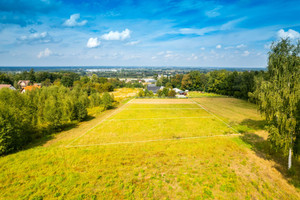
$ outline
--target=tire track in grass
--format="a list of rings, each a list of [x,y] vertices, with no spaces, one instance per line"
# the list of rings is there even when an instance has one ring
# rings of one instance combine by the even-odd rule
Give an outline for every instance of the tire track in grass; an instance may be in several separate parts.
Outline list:
[[[230,134],[226,135],[222,134],[223,135],[219,135],[203,136],[188,137],[178,138],[170,138],[162,139],[150,140],[138,141],[124,142],[106,143],[96,144],[78,145],[68,146],[68,148],[84,147],[97,146],[103,146],[114,145],[129,144],[146,143],[154,142],[167,141],[181,140],[196,139],[210,138],[215,137],[221,137],[238,136],[242,134]]]
[[[212,115],[223,123],[235,132],[236,132],[236,133],[241,135],[241,133],[239,132],[223,120],[219,117],[205,108],[199,103],[191,99],[189,100],[191,101],[200,107],[207,112]]]

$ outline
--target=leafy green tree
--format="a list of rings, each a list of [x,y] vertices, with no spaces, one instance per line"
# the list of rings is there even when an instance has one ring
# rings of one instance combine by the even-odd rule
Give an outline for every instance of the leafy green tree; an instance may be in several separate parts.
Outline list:
[[[51,79],[46,78],[48,79],[44,79],[46,80],[41,82],[42,87],[47,87],[52,85],[51,81],[49,80]]]
[[[32,117],[30,114],[31,112],[27,105],[29,101],[25,96],[16,91],[11,90],[6,88],[0,90],[0,155],[9,153],[20,149],[24,145],[31,139],[29,134],[32,129]]]
[[[274,148],[283,150],[284,154],[288,155],[288,169],[291,168],[292,149],[297,149],[299,144],[300,135],[299,122],[299,112],[300,90],[300,59],[299,55],[300,51],[300,42],[296,45],[292,44],[288,39],[283,39],[277,43],[273,43],[269,56],[267,76],[268,78],[259,82],[256,92],[261,112],[264,114],[269,125],[269,139]],[[299,153],[297,150],[293,154]]]
[[[33,68],[32,67],[28,75],[28,78],[32,84],[36,81],[35,73]]]
[[[168,96],[169,97],[175,97],[176,96],[176,92],[175,91],[171,89],[170,91],[169,89]]]
[[[64,75],[61,80],[61,82],[65,87],[69,87],[73,86],[73,82],[72,78],[68,75]]]
[[[101,100],[102,98],[102,103],[104,107],[105,111],[107,109],[110,109],[112,107],[114,99],[112,97],[108,92],[105,92],[102,97]]]

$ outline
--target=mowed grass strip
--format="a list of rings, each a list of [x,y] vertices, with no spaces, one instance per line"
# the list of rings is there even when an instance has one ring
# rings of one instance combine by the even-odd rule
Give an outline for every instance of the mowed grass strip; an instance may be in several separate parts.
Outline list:
[[[193,104],[192,102],[187,99],[181,99],[172,98],[168,99],[135,99],[130,103],[137,104]]]
[[[225,125],[221,123],[216,119],[212,118],[184,118],[182,119],[169,119],[147,120],[139,120],[133,121],[127,120],[121,121],[107,121],[100,126],[94,129],[72,144],[72,146],[81,145],[89,145],[98,144],[130,142],[135,142],[148,140],[167,139],[177,138],[178,139],[188,137],[204,136],[208,136],[226,134],[231,134],[236,133]]]
[[[256,156],[239,138],[208,138],[194,141],[166,141],[154,143],[135,144],[116,146],[104,146],[81,148],[34,148],[0,158],[0,199],[299,199],[299,193],[271,166],[269,162]]]
[[[142,111],[138,110],[132,110],[136,105],[132,104],[128,107],[131,109],[125,109],[112,116],[78,140],[71,144],[72,146],[81,145],[96,145],[110,143],[138,142],[141,141],[180,138],[203,136],[209,136],[235,133],[232,129],[228,127],[206,111],[198,107],[200,109],[180,109],[182,110],[174,109],[153,109],[156,108],[161,108],[160,105],[152,105],[151,109]],[[183,106],[180,104],[163,105],[169,108]],[[192,104],[188,104],[193,108],[198,105]]]
[[[136,104],[132,104],[129,106],[125,107],[125,109],[110,118],[111,119],[140,119],[147,118],[145,119],[154,118],[171,118],[182,117],[180,118],[189,117],[196,117],[211,116],[208,112],[203,109],[194,107],[198,105],[190,104],[185,104],[191,106],[185,106],[183,107],[184,104],[170,104],[165,107],[163,107],[159,104],[152,104],[152,107],[147,109],[140,110],[134,108],[141,108],[140,106],[136,106]],[[178,108],[194,108],[192,109],[176,109]],[[160,109],[162,108],[169,108],[167,109]],[[173,107],[172,105],[177,105]]]

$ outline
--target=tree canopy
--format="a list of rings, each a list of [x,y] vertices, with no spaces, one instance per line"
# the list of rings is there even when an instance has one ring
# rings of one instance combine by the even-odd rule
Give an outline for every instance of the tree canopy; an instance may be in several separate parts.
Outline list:
[[[257,95],[260,110],[265,116],[268,123],[269,139],[273,147],[277,149],[281,149],[287,155],[290,149],[294,148],[294,155],[299,155],[300,125],[299,117],[300,99],[300,59],[299,55],[300,51],[300,43],[296,44],[292,44],[290,40],[286,39],[282,39],[281,41],[273,44],[269,53],[268,68],[267,74],[265,78],[260,78],[257,83],[256,97]]]

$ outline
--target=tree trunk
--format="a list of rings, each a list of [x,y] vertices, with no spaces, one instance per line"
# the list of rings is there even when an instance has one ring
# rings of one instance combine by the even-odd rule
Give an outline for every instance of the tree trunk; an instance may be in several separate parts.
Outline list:
[[[291,168],[292,164],[292,148],[289,149],[288,163],[288,170]]]

